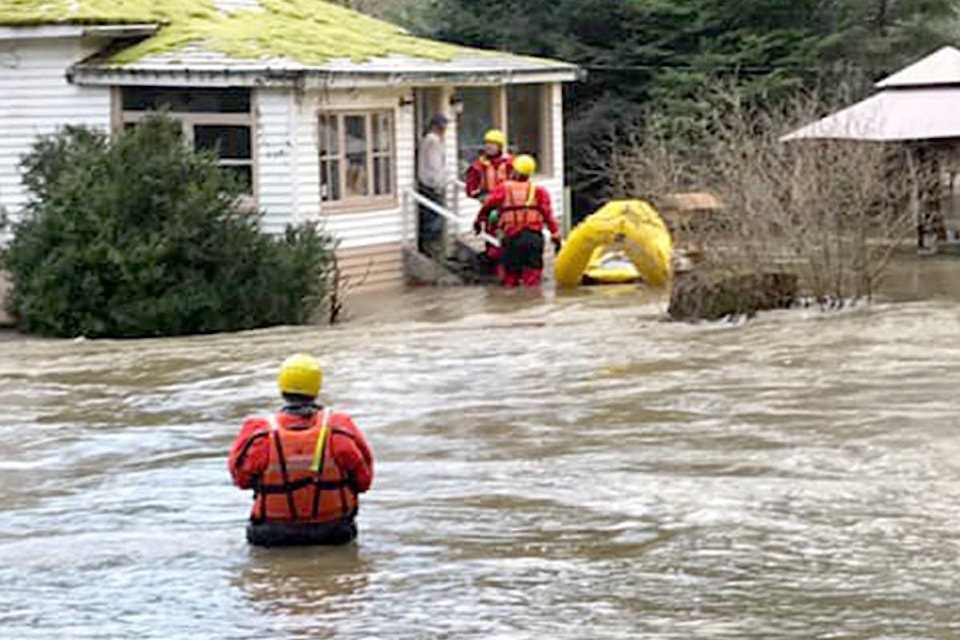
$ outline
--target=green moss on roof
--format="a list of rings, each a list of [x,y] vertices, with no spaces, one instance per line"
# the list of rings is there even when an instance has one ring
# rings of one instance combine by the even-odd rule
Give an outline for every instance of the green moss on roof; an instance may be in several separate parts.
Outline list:
[[[27,26],[62,24],[108,24],[169,23],[174,20],[183,20],[208,18],[218,13],[211,0],[160,0],[153,2],[145,0],[0,0],[0,25]]]
[[[305,64],[319,65],[337,58],[348,58],[356,62],[393,54],[447,61],[459,55],[485,53],[479,51],[412,36],[399,27],[320,0],[259,0],[262,11],[242,10],[229,13],[219,12],[212,0],[2,0],[0,7],[0,25],[157,23],[164,25],[156,35],[114,55],[110,62],[121,64],[134,62],[148,55],[176,52],[191,44],[202,44],[204,49],[244,59],[289,58]]]

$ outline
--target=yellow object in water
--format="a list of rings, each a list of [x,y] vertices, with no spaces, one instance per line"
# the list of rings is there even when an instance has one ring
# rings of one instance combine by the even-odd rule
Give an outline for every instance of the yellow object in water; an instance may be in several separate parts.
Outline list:
[[[616,250],[611,251],[606,247],[597,247],[594,251],[582,276],[582,284],[611,284],[636,282],[643,279],[636,267],[622,251]]]
[[[673,243],[669,231],[657,211],[649,204],[641,200],[611,201],[584,220],[571,232],[557,258],[555,268],[557,285],[561,287],[574,287],[583,283],[585,274],[591,282],[627,282],[641,279],[652,286],[661,287],[668,283],[672,274]],[[632,263],[634,271],[625,265],[609,265],[608,254],[620,252]]]

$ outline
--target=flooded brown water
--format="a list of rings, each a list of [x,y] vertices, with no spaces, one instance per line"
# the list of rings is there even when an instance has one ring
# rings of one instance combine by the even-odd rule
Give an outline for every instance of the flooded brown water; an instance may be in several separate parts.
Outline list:
[[[693,326],[662,323],[665,299],[629,288],[542,296],[482,290],[420,291],[367,303],[365,316],[339,328],[282,329],[235,335],[135,342],[2,341],[0,352],[0,636],[7,638],[811,638],[960,638],[960,262],[941,260],[897,265],[883,303],[830,314],[801,310],[768,314],[749,322]],[[267,551],[248,548],[242,533],[251,497],[229,486],[225,455],[243,416],[273,407],[276,363],[294,350],[314,351],[327,364],[326,398],[364,427],[379,458],[374,489],[362,503],[360,544],[346,549]]]

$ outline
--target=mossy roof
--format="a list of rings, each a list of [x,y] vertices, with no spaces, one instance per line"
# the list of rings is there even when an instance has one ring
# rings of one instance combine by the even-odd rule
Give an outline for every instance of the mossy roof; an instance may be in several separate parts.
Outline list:
[[[323,66],[334,60],[349,60],[356,63],[395,56],[445,62],[457,59],[488,56],[492,53],[413,36],[399,27],[322,0],[0,0],[0,26],[159,24],[160,28],[156,35],[112,54],[100,62],[112,65],[125,65],[151,58],[175,56],[179,52],[199,49],[231,59],[254,60],[284,59],[310,66]],[[515,57],[548,69],[557,62]],[[496,53],[501,60],[506,54]]]

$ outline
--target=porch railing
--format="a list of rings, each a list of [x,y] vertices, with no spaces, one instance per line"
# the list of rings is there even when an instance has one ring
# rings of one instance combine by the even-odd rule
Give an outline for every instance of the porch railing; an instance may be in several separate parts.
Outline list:
[[[403,194],[403,222],[402,233],[404,246],[409,249],[416,250],[418,246],[419,218],[419,207],[423,206],[443,218],[447,223],[447,232],[449,237],[460,237],[467,233],[472,231],[473,220],[460,215],[459,194],[464,185],[458,181],[452,181],[445,190],[445,201],[452,204],[452,209],[439,204],[433,201],[412,189],[406,190]],[[482,231],[479,236],[482,241],[500,247],[500,240]],[[452,188],[452,195],[448,195]]]

